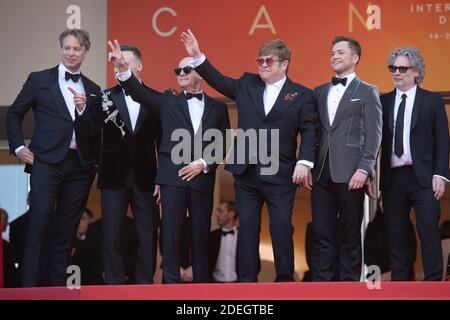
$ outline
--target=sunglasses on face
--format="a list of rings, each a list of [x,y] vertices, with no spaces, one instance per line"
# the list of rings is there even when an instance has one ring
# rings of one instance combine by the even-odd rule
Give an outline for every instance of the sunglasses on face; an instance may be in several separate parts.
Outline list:
[[[396,66],[391,65],[387,67],[389,68],[388,69],[391,73],[395,73],[397,69],[400,73],[405,73],[408,71],[406,70],[413,68],[410,66]]]
[[[264,65],[264,63],[268,66],[270,67],[271,66],[275,63],[273,62],[280,62],[283,60],[277,60],[270,57],[257,57],[256,60],[256,64],[260,67]]]
[[[186,75],[190,73],[193,69],[193,67],[189,66],[188,66],[181,68],[179,67],[175,68],[174,71],[177,76],[181,74],[181,71],[183,71]]]

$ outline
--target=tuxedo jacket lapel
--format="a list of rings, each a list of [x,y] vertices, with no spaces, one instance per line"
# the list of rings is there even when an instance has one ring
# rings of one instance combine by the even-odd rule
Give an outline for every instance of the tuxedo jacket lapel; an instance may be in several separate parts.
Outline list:
[[[323,87],[319,94],[319,109],[320,117],[322,120],[322,124],[328,129],[332,128],[331,127],[328,112],[328,94],[332,84],[328,84]]]
[[[138,132],[144,122],[144,121],[149,113],[149,110],[141,105],[140,108],[137,120],[135,127],[134,133]],[[153,92],[154,90],[148,87],[143,83],[142,83],[144,87],[145,87]]]
[[[135,127],[134,133],[138,132],[142,125],[145,119],[149,112],[146,108],[141,105],[138,116],[137,121]]]
[[[57,108],[62,116],[66,119],[70,121],[74,121],[71,115],[65,102],[65,100],[63,95],[59,86],[58,71],[58,67],[54,67],[51,71],[49,79],[49,86],[55,103]]]
[[[272,118],[277,114],[282,112],[290,105],[298,99],[302,92],[295,89],[292,82],[287,78],[273,106],[269,113],[267,114],[267,118]]]
[[[343,116],[345,107],[350,104],[351,100],[354,96],[357,89],[359,87],[360,81],[358,77],[355,77],[348,86],[346,90],[339,103],[331,128],[332,129],[336,128]]]
[[[262,117],[266,117],[264,107],[264,102],[263,100],[265,87],[265,83],[261,80],[256,86],[252,87],[251,88],[250,93],[252,97],[252,101],[254,102],[254,107],[257,111]]]
[[[412,112],[411,125],[410,130],[412,131],[417,124],[419,116],[420,110],[421,104],[422,106],[423,93],[421,88],[419,87],[417,87],[416,94],[415,98]]]
[[[127,127],[129,132],[133,133],[130,117],[129,113],[124,94],[120,86],[116,86],[113,90],[111,96],[111,98],[119,113],[126,126]]]
[[[389,110],[388,119],[388,126],[391,132],[393,132],[394,124],[394,115],[395,103],[395,99],[396,91],[394,90],[389,94],[388,105]]]
[[[202,121],[203,124],[206,121],[208,116],[214,105],[214,101],[206,95],[204,93],[204,98],[205,100],[204,105],[204,109],[201,121]]]
[[[180,108],[181,108],[183,114],[188,125],[193,134],[194,130],[192,124],[192,123],[189,112],[189,107],[184,93],[182,92],[177,96],[177,100]]]

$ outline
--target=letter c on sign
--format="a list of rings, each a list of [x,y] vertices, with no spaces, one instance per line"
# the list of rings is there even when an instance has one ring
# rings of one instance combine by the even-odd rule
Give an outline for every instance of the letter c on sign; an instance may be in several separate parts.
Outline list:
[[[156,11],[152,18],[152,25],[153,29],[158,35],[162,37],[166,37],[170,36],[176,31],[177,27],[172,27],[169,31],[165,32],[160,30],[157,25],[157,20],[159,16],[162,12],[167,12],[171,14],[173,16],[177,16],[176,12],[171,8],[169,7],[162,7]]]

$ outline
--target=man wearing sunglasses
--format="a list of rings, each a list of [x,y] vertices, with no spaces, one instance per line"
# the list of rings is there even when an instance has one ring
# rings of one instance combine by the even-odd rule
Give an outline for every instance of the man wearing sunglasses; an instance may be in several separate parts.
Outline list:
[[[174,95],[172,91],[167,91],[160,95],[155,95],[152,91],[148,90],[133,76],[124,58],[117,40],[113,43],[108,42],[110,49],[110,59],[119,72],[117,76],[122,86],[134,100],[147,107],[159,117],[162,129],[161,145],[159,151],[158,168],[155,182],[160,186],[162,210],[163,258],[163,283],[181,283],[180,272],[181,261],[180,248],[182,225],[186,220],[186,214],[188,210],[191,218],[192,250],[192,260],[194,283],[209,282],[207,244],[211,221],[216,167],[219,163],[209,157],[204,157],[204,150],[212,145],[222,149],[225,156],[225,143],[218,145],[221,141],[203,141],[202,136],[209,129],[219,129],[225,142],[226,131],[229,127],[229,120],[228,113],[225,103],[211,98],[202,92],[202,78],[189,66],[192,58],[188,57],[181,60],[175,71],[178,83],[182,91],[179,95]],[[192,142],[190,150],[183,150],[183,159],[185,151],[190,154],[188,163],[178,163],[172,156],[172,152],[179,142],[171,136],[176,131],[180,133],[180,129],[189,133]],[[201,150],[195,147],[199,137]]]
[[[382,128],[382,113],[378,90],[375,86],[361,81],[354,72],[361,56],[361,48],[357,40],[347,37],[338,36],[332,41],[331,58],[331,68],[336,75],[331,81],[316,88],[314,94],[320,128],[318,149],[313,174],[314,185],[312,191],[312,221],[315,235],[312,257],[312,271],[313,281],[331,281],[334,275],[333,270],[334,258],[337,250],[340,256],[339,277],[340,281],[360,281],[362,267],[361,226],[363,215],[364,191],[369,182],[375,175],[375,164],[381,140]],[[337,234],[342,235],[337,246]]]
[[[201,52],[197,41],[190,29],[180,35],[189,55],[195,59],[193,63],[197,72],[214,88],[226,96],[235,101],[238,114],[238,130],[266,132],[269,138],[274,131],[279,133],[277,160],[280,164],[275,174],[264,174],[267,164],[261,160],[261,143],[256,147],[245,144],[245,155],[239,154],[238,139],[233,149],[238,151],[236,162],[226,164],[226,169],[234,174],[237,209],[240,215],[240,228],[238,240],[239,282],[256,282],[259,269],[259,245],[261,222],[261,209],[264,203],[268,205],[270,227],[276,270],[276,282],[294,281],[294,259],[292,213],[297,185],[302,185],[311,189],[311,178],[310,169],[313,165],[316,136],[316,119],[311,90],[291,81],[287,76],[287,72],[291,55],[290,49],[280,39],[264,43],[256,60],[259,74],[244,73],[240,79],[233,79],[225,76],[215,69]],[[299,155],[296,155],[298,133],[302,134]],[[267,141],[268,151],[274,153],[271,144]],[[259,147],[258,153],[253,151]]]
[[[424,274],[424,280],[440,281],[443,273],[442,253],[439,226],[440,207],[439,202],[445,192],[445,182],[448,182],[449,145],[448,122],[443,100],[440,95],[423,89],[418,86],[424,80],[425,68],[423,57],[417,48],[404,47],[393,50],[388,58],[388,67],[396,88],[381,97],[383,109],[383,128],[380,187],[383,194],[385,212],[389,218],[388,222],[390,242],[390,261],[393,281],[406,281],[412,279],[408,261],[408,224],[411,207],[413,207],[416,215],[416,225],[421,244]]]

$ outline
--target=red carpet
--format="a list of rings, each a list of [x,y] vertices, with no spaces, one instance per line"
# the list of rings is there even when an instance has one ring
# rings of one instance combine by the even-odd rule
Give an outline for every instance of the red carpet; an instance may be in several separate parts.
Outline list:
[[[36,288],[0,289],[0,300],[10,299],[15,300],[51,300],[55,299],[68,300],[124,300],[128,299],[139,300],[376,300],[380,299],[387,300],[407,300],[412,299],[429,300],[450,300],[450,282],[381,282],[381,289],[368,289],[366,283],[298,283],[259,283],[237,284],[196,284],[174,285],[141,285],[119,286],[87,286],[71,290],[64,288]]]

